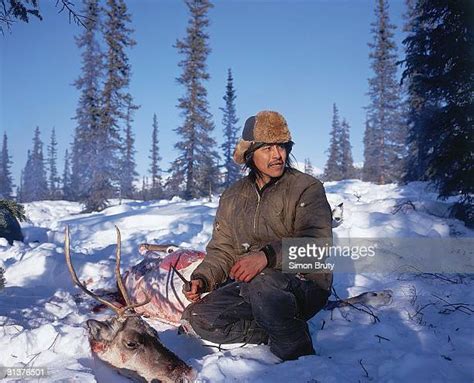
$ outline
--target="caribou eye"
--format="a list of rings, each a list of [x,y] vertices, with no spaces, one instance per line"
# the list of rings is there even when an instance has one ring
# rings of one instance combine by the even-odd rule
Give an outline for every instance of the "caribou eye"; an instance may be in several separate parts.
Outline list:
[[[130,341],[126,341],[124,342],[126,347],[130,349],[136,349],[139,345],[139,343],[138,342]]]

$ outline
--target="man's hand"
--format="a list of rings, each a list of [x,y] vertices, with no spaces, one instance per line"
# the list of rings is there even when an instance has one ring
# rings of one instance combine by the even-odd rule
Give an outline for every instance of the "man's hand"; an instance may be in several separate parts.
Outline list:
[[[201,279],[194,279],[190,281],[191,288],[190,291],[183,291],[184,294],[187,299],[192,302],[195,302],[201,299],[201,292],[203,287],[203,283]]]
[[[262,251],[252,251],[247,255],[243,257],[235,263],[230,272],[230,278],[231,278],[237,281],[245,282],[249,282],[267,266],[267,259],[265,253]]]

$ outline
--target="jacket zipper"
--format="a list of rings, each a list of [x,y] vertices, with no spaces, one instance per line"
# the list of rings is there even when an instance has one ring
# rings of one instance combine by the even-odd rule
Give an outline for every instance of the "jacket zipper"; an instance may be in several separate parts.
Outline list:
[[[255,190],[257,194],[257,204],[254,216],[253,224],[254,230],[255,235],[256,233],[256,220],[258,212],[260,202],[261,198],[260,194],[258,192],[256,188]]]

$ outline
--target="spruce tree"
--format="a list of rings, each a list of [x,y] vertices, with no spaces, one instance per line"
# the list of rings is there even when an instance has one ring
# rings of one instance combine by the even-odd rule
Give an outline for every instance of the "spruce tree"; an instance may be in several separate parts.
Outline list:
[[[28,23],[32,15],[39,20],[44,20],[40,12],[40,0],[0,0],[0,32],[3,36],[6,30],[10,32],[11,27],[15,22],[19,21]],[[85,16],[78,13],[74,8],[74,4],[69,0],[55,0],[55,7],[59,9],[58,13],[60,13],[66,9],[69,18],[69,22],[73,21],[78,25],[84,26],[84,20]]]
[[[7,199],[11,199],[14,186],[10,168],[12,163],[11,158],[9,154],[8,147],[8,139],[6,133],[4,133],[2,146],[0,154],[0,198]]]
[[[71,177],[70,160],[70,156],[68,151],[66,148],[64,159],[64,166],[62,180],[62,198],[65,200],[72,200],[74,194],[73,194],[71,186]]]
[[[406,180],[423,179],[433,182],[439,189],[440,197],[447,197],[453,195],[462,195],[462,200],[455,213],[470,224],[474,224],[474,200],[472,196],[474,192],[474,169],[472,162],[474,151],[473,121],[474,117],[474,56],[471,51],[474,44],[473,18],[474,10],[470,1],[455,0],[451,1],[431,0],[433,1],[418,1],[411,10],[411,17],[407,25],[412,28],[404,42],[406,55],[403,77],[408,83],[408,93],[410,105],[409,121],[409,145],[416,150],[408,166]]]
[[[374,175],[380,170],[378,166],[379,162],[380,162],[379,157],[380,154],[378,145],[376,144],[379,140],[376,135],[380,132],[374,129],[369,121],[368,117],[366,116],[364,135],[363,141],[364,145],[364,161],[363,166],[361,171],[362,175],[362,180],[369,180],[373,179]]]
[[[311,162],[309,158],[305,158],[304,163],[304,173],[305,173],[309,175],[314,176],[314,169]]]
[[[21,187],[22,193],[22,202],[28,202],[48,199],[49,194],[43,152],[43,143],[41,140],[39,127],[36,127],[33,142],[33,149],[28,152],[28,157],[26,165],[23,172],[23,183]]]
[[[0,199],[0,210],[3,214],[0,214],[0,227],[5,228],[8,224],[7,220],[5,217],[4,213],[8,213],[11,217],[12,216],[20,222],[28,221],[25,210],[24,206],[12,200]]]
[[[370,131],[365,133],[365,138],[369,146],[377,149],[367,151],[368,157],[365,157],[366,167],[370,167],[373,171],[364,170],[365,180],[382,184],[397,181],[401,178],[402,170],[401,164],[406,155],[405,138],[406,125],[402,118],[401,108],[400,87],[396,79],[397,67],[396,45],[393,38],[395,26],[390,23],[387,0],[377,0],[375,11],[376,20],[372,24],[373,42],[368,44],[371,49],[369,57],[372,61],[371,66],[375,75],[369,79],[369,91],[370,103],[367,108]]]
[[[350,127],[347,121],[344,118],[341,125],[341,132],[339,140],[340,150],[341,160],[340,158],[341,163],[340,170],[342,174],[342,179],[350,179],[355,178],[355,171],[353,162],[352,151],[352,147],[350,143]]]
[[[417,17],[417,14],[423,12],[421,3],[413,0],[406,0],[407,9],[405,15],[405,21],[404,30],[408,33],[408,37],[403,41],[406,56],[404,61],[405,69],[402,78],[405,91],[407,93],[408,125],[407,143],[409,149],[404,176],[404,181],[427,181],[429,177],[426,170],[429,168],[429,155],[433,146],[432,137],[427,137],[425,127],[432,124],[430,119],[437,107],[437,101],[428,96],[427,90],[423,86],[423,81],[416,81],[414,85],[410,83],[415,74],[414,70],[422,70],[422,56],[429,54],[428,47],[421,43],[420,37],[427,38],[432,32],[433,26],[426,23]],[[427,78],[427,74],[423,75],[424,71],[420,71],[421,78]]]
[[[48,182],[50,194],[49,198],[53,200],[59,198],[59,182],[60,180],[58,175],[57,164],[57,144],[56,137],[55,128],[53,127],[51,135],[50,143],[48,147],[48,156],[47,160],[49,173]]]
[[[137,109],[137,107],[131,104],[131,100],[129,100],[127,108],[125,134],[122,157],[122,162],[120,182],[120,197],[132,199],[135,195],[135,188],[134,184],[138,176],[136,169],[134,142],[135,142],[132,130],[133,115],[133,111]]]
[[[144,201],[146,201],[150,199],[149,187],[148,182],[148,178],[144,176],[142,179],[141,198]]]
[[[120,185],[122,163],[120,153],[122,145],[120,133],[120,124],[126,120],[126,110],[129,105],[134,108],[131,95],[127,91],[130,82],[131,70],[126,50],[134,46],[136,42],[129,35],[134,31],[127,26],[131,21],[125,2],[121,0],[107,0],[104,10],[106,15],[104,23],[104,37],[107,49],[105,60],[105,80],[101,102],[100,123],[95,135],[96,136],[97,154],[93,169],[90,192],[86,200],[86,210],[103,210],[107,205],[109,198],[116,196],[116,192]]]
[[[17,194],[17,201],[23,201],[23,195],[22,191],[24,176],[24,171],[22,168],[20,175],[20,182],[18,186],[17,187],[16,196]],[[30,151],[28,151],[27,157],[28,159],[30,155]]]
[[[235,100],[236,98],[231,69],[228,69],[228,75],[227,80],[226,93],[223,98],[225,102],[225,107],[219,109],[223,112],[223,118],[222,123],[224,127],[224,142],[221,147],[223,152],[224,167],[225,175],[223,187],[226,188],[241,178],[240,168],[233,160],[233,152],[238,140],[238,127],[237,125],[238,121],[235,104]]]
[[[175,46],[180,54],[185,56],[179,64],[183,71],[177,82],[185,87],[185,95],[178,99],[178,107],[184,120],[182,125],[175,129],[181,139],[175,146],[179,150],[179,155],[171,165],[172,179],[168,184],[171,190],[178,191],[186,199],[209,195],[209,190],[215,191],[219,183],[219,177],[217,164],[219,156],[215,148],[217,143],[211,136],[214,127],[207,99],[207,91],[204,84],[210,77],[207,71],[206,59],[210,51],[207,41],[209,37],[206,30],[209,24],[207,13],[212,4],[209,0],[185,0],[191,16],[188,22],[186,38],[177,41]]]
[[[4,276],[5,272],[5,268],[4,270],[1,266],[0,268],[0,291],[5,288],[6,282],[6,280]]]
[[[330,146],[328,150],[328,159],[325,167],[324,174],[324,179],[328,181],[337,181],[343,179],[343,175],[341,169],[341,158],[342,156],[340,151],[341,147],[340,144],[341,128],[341,124],[339,118],[339,112],[337,107],[335,103],[333,105],[333,111],[332,126],[330,134]]]
[[[163,193],[162,186],[161,171],[159,163],[162,159],[159,154],[159,142],[158,133],[159,135],[158,127],[158,123],[156,114],[154,114],[152,128],[153,126],[152,137],[152,145],[149,157],[151,161],[150,169],[151,181],[151,185],[150,198],[155,199],[161,198]]]
[[[355,170],[353,164],[352,153],[350,141],[349,125],[345,119],[343,119],[342,124],[339,119],[339,112],[335,103],[333,105],[333,117],[331,133],[330,147],[328,151],[329,155],[324,174],[324,179],[330,181],[336,181],[353,178],[355,177]]]
[[[100,86],[103,74],[103,57],[97,37],[101,26],[98,0],[86,0],[84,12],[86,16],[85,27],[81,36],[76,38],[76,43],[79,49],[82,49],[82,59],[81,76],[75,81],[74,85],[81,92],[75,116],[76,124],[70,162],[71,169],[70,192],[70,198],[77,201],[85,202],[91,193],[93,172],[96,163],[100,163],[100,157],[101,149],[98,145],[98,133],[100,125],[101,97],[101,91]]]
[[[418,150],[418,145],[414,144],[416,140],[411,140],[410,138],[414,133],[413,126],[410,126],[410,120],[411,100],[409,82],[409,78],[402,78],[401,87],[403,95],[402,106],[402,117],[406,123],[406,139],[407,155],[402,164],[402,180],[405,182],[423,179],[423,175],[422,166],[420,166],[420,154]],[[406,9],[403,15],[404,21],[403,30],[406,34],[410,34],[413,29],[416,16],[416,4],[417,0],[405,0]]]
[[[23,241],[24,238],[20,227],[19,222],[27,221],[24,206],[12,200],[0,199],[0,237],[6,238],[9,244],[12,245],[15,240],[19,241]]]

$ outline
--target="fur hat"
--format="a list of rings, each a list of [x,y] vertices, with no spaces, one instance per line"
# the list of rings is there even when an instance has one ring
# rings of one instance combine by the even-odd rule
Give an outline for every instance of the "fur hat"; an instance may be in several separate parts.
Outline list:
[[[254,144],[259,143],[271,144],[276,143],[286,143],[291,141],[291,136],[285,118],[277,112],[273,111],[261,111],[255,116],[251,116],[246,120],[242,134],[242,139],[239,140],[234,151],[233,158],[237,164],[245,164],[245,154]]]

